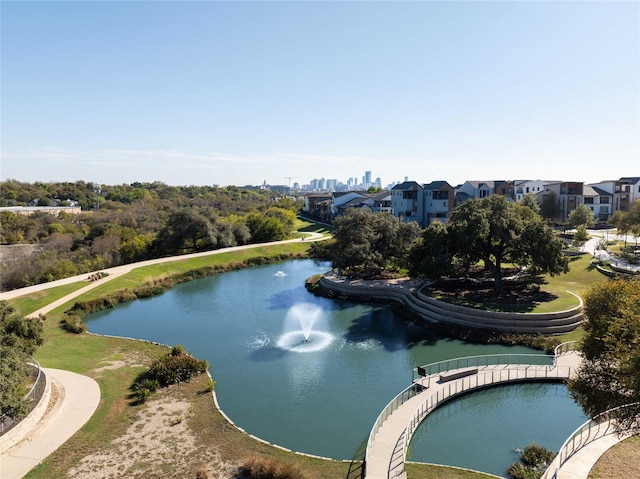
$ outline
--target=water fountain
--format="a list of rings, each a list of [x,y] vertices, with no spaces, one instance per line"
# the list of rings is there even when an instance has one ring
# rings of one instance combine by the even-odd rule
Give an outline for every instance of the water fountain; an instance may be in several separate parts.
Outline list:
[[[278,271],[274,274],[274,276],[279,277],[284,277],[288,275],[283,271],[280,270]]]
[[[308,303],[300,303],[293,306],[289,309],[285,318],[285,327],[284,332],[277,342],[277,347],[288,351],[297,352],[306,352],[319,351],[329,345],[334,337],[329,333],[314,329],[314,325],[323,319],[323,310],[318,306]]]

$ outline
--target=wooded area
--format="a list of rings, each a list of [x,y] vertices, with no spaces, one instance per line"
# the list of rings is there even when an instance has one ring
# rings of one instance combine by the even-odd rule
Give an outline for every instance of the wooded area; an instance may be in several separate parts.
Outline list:
[[[0,218],[0,245],[32,245],[30,254],[23,255],[14,250],[6,256],[0,268],[2,290],[8,290],[151,258],[202,251],[244,244],[283,240],[293,233],[299,202],[268,190],[233,187],[196,186],[176,187],[157,182],[112,186],[84,182],[66,183],[24,183],[11,180],[0,183],[0,206],[26,206],[31,202],[41,206],[79,205],[83,208],[80,214],[61,213],[57,216],[41,212],[26,215],[3,211]]]

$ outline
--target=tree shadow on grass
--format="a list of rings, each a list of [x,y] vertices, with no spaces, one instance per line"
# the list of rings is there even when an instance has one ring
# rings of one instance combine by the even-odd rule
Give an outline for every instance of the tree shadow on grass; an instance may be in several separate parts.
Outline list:
[[[504,281],[504,291],[500,293],[496,292],[493,281],[456,280],[437,283],[429,288],[426,293],[441,300],[462,306],[490,311],[499,311],[521,313],[531,313],[538,305],[553,301],[558,298],[557,294],[542,290],[540,286],[545,282],[540,278],[534,278],[527,281]]]

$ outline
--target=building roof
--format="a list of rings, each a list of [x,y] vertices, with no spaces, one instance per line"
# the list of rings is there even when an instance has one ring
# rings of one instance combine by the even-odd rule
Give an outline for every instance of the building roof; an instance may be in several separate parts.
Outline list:
[[[451,185],[445,180],[440,180],[436,181],[433,181],[428,184],[425,184],[424,187],[425,190],[438,190],[442,187],[445,186],[449,186],[447,187],[451,188]]]
[[[583,195],[586,196],[597,196],[595,195],[602,196],[613,196],[613,195],[605,190],[599,187],[588,185],[584,185],[583,191]],[[589,191],[589,189],[594,191],[593,192]]]
[[[393,186],[392,190],[413,190],[416,186],[420,188],[422,187],[416,182],[414,181],[406,181],[404,182]]]

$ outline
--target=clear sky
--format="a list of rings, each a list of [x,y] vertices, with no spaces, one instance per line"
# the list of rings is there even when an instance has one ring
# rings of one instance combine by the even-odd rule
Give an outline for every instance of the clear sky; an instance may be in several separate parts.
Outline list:
[[[551,179],[591,182],[640,175],[640,1],[504,1],[320,2],[20,1],[1,1],[1,178],[25,181],[89,181],[107,184],[160,181],[173,185],[289,183],[306,183],[313,178],[360,178],[368,169],[385,184],[408,178],[422,183],[443,179],[454,185],[468,180]]]

